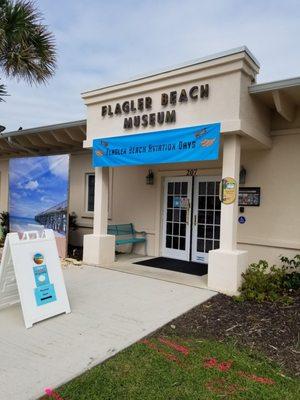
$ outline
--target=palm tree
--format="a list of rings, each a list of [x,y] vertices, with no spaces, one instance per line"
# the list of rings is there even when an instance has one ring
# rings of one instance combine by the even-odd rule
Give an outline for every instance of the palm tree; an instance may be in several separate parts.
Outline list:
[[[42,16],[37,10],[33,2],[22,0],[0,0],[0,68],[6,77],[13,77],[19,79],[23,79],[30,84],[37,83],[45,83],[54,73],[56,62],[56,49],[53,35],[48,30],[47,26],[42,23]],[[3,100],[3,96],[7,95],[5,86],[0,83],[0,101]]]

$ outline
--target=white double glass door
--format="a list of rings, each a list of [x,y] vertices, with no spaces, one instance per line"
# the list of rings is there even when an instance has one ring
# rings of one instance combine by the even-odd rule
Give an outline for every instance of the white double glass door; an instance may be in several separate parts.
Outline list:
[[[220,222],[221,204],[219,198],[219,191],[220,177],[188,176],[185,177],[171,177],[165,179],[164,190],[163,221],[162,234],[162,255],[166,257],[182,260],[204,263],[208,263],[208,251],[219,248],[220,232]]]

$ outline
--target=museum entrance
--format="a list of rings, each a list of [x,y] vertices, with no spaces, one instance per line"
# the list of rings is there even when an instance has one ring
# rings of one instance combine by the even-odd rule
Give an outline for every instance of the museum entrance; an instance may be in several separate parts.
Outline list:
[[[185,261],[190,261],[208,264],[208,251],[219,248],[220,240],[220,224],[221,204],[219,198],[219,187],[221,178],[216,176],[185,176],[183,177],[166,177],[164,184],[163,214],[162,229],[162,256]]]

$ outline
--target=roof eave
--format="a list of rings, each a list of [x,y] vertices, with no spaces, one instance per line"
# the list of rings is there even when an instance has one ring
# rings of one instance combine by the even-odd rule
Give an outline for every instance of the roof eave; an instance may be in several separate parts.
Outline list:
[[[83,120],[72,121],[68,122],[55,124],[38,127],[37,127],[26,129],[16,130],[18,131],[3,132],[0,134],[0,138],[10,137],[15,136],[23,136],[21,135],[40,133],[50,131],[64,129],[66,129],[74,127],[86,125],[86,121],[85,119]]]
[[[283,89],[300,86],[300,77],[296,77],[294,78],[290,78],[282,80],[275,81],[258,84],[254,84],[249,87],[249,93],[253,94],[266,92]]]

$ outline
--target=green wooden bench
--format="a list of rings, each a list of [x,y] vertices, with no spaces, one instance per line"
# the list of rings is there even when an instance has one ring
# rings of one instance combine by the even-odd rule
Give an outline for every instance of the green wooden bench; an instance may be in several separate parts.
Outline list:
[[[107,233],[116,236],[116,242],[115,242],[117,246],[122,245],[130,244],[132,245],[131,250],[132,253],[133,249],[133,248],[135,244],[140,243],[145,243],[145,254],[146,252],[146,232],[142,231],[140,232],[135,230],[133,224],[131,223],[129,224],[122,224],[108,225]],[[142,235],[142,237],[136,237],[136,234]]]

